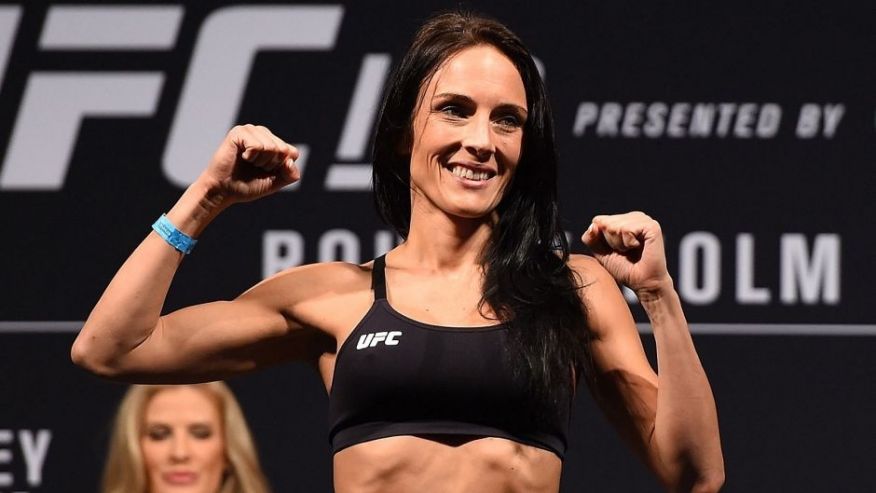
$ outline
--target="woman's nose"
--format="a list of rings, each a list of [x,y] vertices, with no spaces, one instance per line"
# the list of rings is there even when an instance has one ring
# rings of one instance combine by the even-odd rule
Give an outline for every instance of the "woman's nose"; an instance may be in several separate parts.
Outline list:
[[[190,455],[190,451],[189,444],[187,439],[182,437],[176,437],[172,440],[171,449],[171,459],[175,461],[184,461],[188,459]]]
[[[494,151],[494,146],[492,130],[491,126],[492,122],[486,117],[482,118],[474,117],[466,127],[466,131],[463,143],[463,147],[480,161],[488,160]]]

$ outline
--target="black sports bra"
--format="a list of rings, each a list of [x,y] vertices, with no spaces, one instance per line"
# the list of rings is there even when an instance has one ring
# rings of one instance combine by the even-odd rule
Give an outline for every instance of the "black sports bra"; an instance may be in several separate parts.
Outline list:
[[[500,437],[552,451],[562,458],[565,453],[571,402],[562,402],[540,419],[533,418],[531,397],[522,381],[514,377],[503,353],[509,330],[502,324],[485,327],[442,327],[415,321],[394,310],[386,300],[385,277],[385,257],[379,257],[373,262],[372,279],[375,300],[369,311],[351,333],[338,352],[329,402],[329,440],[334,453],[359,443],[385,437],[403,435],[459,435]]]

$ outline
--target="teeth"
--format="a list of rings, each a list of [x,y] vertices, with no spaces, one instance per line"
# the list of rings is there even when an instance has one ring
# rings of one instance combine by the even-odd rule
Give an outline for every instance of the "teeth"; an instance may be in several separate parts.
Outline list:
[[[480,181],[485,180],[489,178],[489,174],[485,171],[475,171],[465,167],[461,166],[456,166],[452,168],[451,172],[456,176],[467,179],[476,181]]]

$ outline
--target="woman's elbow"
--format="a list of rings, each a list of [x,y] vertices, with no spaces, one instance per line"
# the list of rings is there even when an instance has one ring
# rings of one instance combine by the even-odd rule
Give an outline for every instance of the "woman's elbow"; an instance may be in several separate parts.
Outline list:
[[[715,471],[703,476],[696,481],[690,491],[693,493],[715,493],[721,490],[725,480],[725,477],[723,469],[719,471]]]
[[[706,471],[701,471],[697,473],[689,475],[688,479],[675,487],[669,489],[672,491],[682,493],[715,493],[720,491],[724,484],[725,478],[723,467],[716,468]]]
[[[70,354],[72,362],[76,365],[94,374],[104,378],[117,379],[120,371],[103,358],[99,357],[98,352],[94,346],[94,343],[85,338],[80,335],[73,343]]]
[[[723,462],[709,467],[694,467],[689,465],[682,470],[677,474],[663,478],[663,484],[666,490],[675,493],[714,493],[720,491],[724,484],[725,479]]]

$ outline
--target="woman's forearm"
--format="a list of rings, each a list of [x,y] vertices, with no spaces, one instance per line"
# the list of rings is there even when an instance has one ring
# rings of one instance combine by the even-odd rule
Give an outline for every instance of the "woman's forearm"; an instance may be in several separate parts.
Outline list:
[[[160,317],[166,296],[183,254],[153,231],[141,243],[119,270],[94,308],[73,346],[70,354],[76,363],[97,373],[112,376],[126,373],[171,371],[195,373],[190,364],[214,356],[216,351],[227,351],[234,342],[225,340],[210,327],[228,320],[228,307],[221,303],[201,305],[177,312],[178,316]],[[298,150],[278,138],[265,127],[250,125],[232,127],[218,148],[204,171],[166,215],[176,229],[191,237],[197,237],[222,210],[233,203],[254,200],[278,191],[299,178],[300,173],[294,163],[298,156]],[[283,331],[285,320],[274,311],[254,303],[245,315],[258,320],[253,326]],[[265,334],[263,330],[252,336],[257,339]],[[195,351],[191,356],[181,353]],[[273,320],[274,326],[264,320]],[[192,336],[198,330],[200,337]]]
[[[673,477],[671,481],[673,489],[680,491],[716,491],[723,482],[724,472],[715,401],[706,375],[695,349],[679,298],[670,280],[660,288],[638,293],[640,301],[651,322],[657,350],[658,376],[657,408],[653,438],[660,462]]]
[[[93,309],[72,348],[71,355],[74,362],[100,374],[111,375],[118,360],[145,340],[157,326],[170,284],[184,255],[169,244],[153,231],[139,245],[120,268]],[[208,185],[196,181],[184,193],[167,215],[172,224],[181,231],[192,237],[197,237],[221,209],[216,198],[211,196]]]

